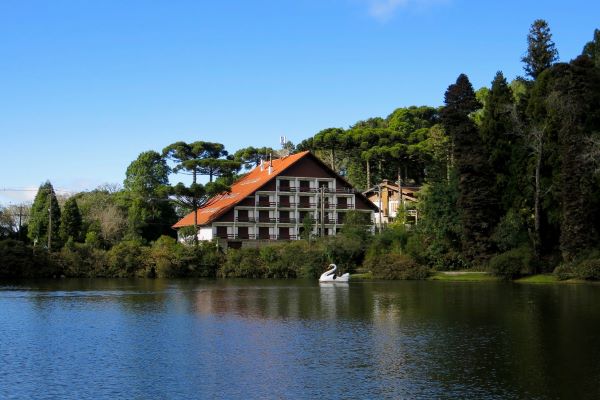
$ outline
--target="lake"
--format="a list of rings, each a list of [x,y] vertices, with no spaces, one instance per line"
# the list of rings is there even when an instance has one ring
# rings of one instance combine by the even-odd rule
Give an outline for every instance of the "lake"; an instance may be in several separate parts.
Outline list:
[[[397,282],[359,282],[336,286],[301,280],[61,280],[0,284],[0,399],[169,399],[292,398],[396,399],[400,398],[545,399],[600,398],[600,285],[531,285],[507,283]]]

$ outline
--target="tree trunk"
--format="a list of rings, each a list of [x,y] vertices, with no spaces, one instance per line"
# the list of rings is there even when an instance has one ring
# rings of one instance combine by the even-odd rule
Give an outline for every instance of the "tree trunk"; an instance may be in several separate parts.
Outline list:
[[[370,163],[368,159],[366,161],[366,169],[367,185],[367,189],[370,189],[371,187],[370,169]]]
[[[198,238],[197,214],[198,207],[197,202],[198,204],[197,199],[195,191],[195,187],[197,178],[196,170],[194,170],[193,173],[193,184],[194,188],[193,197],[194,222],[194,245],[197,246],[199,245]]]
[[[330,149],[331,167],[332,169],[337,172],[335,169],[335,150],[333,147]]]
[[[537,139],[536,148],[536,155],[535,180],[534,203],[534,249],[535,255],[539,258],[541,251],[541,227],[540,218],[541,220],[540,211],[541,185],[540,177],[542,162],[542,140],[541,136]]]

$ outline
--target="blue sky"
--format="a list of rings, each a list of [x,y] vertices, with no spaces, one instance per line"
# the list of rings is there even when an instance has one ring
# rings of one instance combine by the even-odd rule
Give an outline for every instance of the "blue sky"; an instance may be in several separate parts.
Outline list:
[[[600,1],[551,1],[371,0],[265,0],[213,1],[55,0],[51,1],[1,0],[0,7],[0,131],[2,147],[0,162],[0,203],[16,202],[36,194],[30,190],[11,192],[4,189],[30,189],[49,179],[56,188],[68,191],[90,190],[102,183],[122,183],[127,165],[142,151],[158,150],[173,142],[201,140],[223,142],[229,151],[248,146],[277,146],[280,134],[296,143],[329,126],[346,127],[363,118],[385,116],[398,107],[413,105],[442,105],[444,92],[460,73],[467,73],[476,88],[489,84],[498,69],[511,79],[523,73],[520,58],[526,50],[526,36],[531,22],[539,17],[548,20],[562,61],[576,57],[599,25]]]

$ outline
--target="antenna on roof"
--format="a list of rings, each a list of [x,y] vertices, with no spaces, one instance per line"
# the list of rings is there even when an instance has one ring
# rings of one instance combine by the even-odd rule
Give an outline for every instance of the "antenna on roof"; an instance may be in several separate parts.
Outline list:
[[[280,136],[280,144],[282,149],[281,152],[282,157],[287,157],[289,154],[289,150],[286,148],[287,140],[286,136]]]

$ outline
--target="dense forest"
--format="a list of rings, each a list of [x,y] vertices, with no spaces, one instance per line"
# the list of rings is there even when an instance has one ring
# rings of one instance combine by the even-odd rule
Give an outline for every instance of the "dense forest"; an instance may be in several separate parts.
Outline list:
[[[41,185],[32,206],[0,208],[0,276],[222,276],[277,277],[315,276],[325,263],[334,260],[349,272],[363,267],[384,278],[422,278],[431,270],[486,269],[508,278],[552,271],[562,278],[600,279],[600,30],[596,30],[578,58],[561,63],[547,22],[537,19],[530,28],[522,61],[525,75],[509,82],[499,70],[488,86],[475,91],[467,76],[462,74],[445,90],[443,107],[416,106],[397,109],[385,118],[374,117],[345,128],[326,128],[296,145],[285,143],[285,151],[311,150],[359,189],[367,189],[384,179],[422,187],[419,196],[419,225],[408,227],[401,223],[392,224],[373,236],[366,233],[361,221],[351,221],[339,236],[328,238],[307,238],[298,242],[224,253],[213,244],[202,243],[178,244],[171,226],[181,216],[203,205],[212,195],[226,190],[231,183],[270,154],[278,154],[275,149],[246,147],[230,154],[221,144],[208,142],[172,143],[160,151],[144,151],[127,167],[123,186],[106,186],[65,198],[58,197],[49,181]],[[168,184],[180,175],[188,175],[190,183]]]

